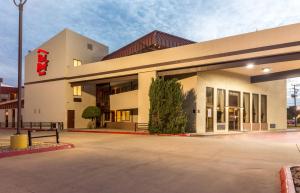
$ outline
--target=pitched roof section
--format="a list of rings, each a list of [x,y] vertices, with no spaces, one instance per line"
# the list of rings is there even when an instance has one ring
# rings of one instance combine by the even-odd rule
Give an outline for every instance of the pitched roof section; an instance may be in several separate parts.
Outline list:
[[[18,92],[18,88],[13,87],[1,86],[0,84],[0,94],[10,94],[17,93]]]
[[[103,60],[107,60],[110,59],[123,57],[131,55],[143,53],[158,50],[175,47],[190,44],[197,43],[193,41],[192,41],[176,36],[159,31],[156,30],[148,34],[121,48],[104,57]]]

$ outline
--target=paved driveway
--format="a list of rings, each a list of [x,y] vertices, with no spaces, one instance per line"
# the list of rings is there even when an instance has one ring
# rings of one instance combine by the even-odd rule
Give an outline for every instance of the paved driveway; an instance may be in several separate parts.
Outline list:
[[[246,193],[250,192],[257,193],[272,193],[279,192],[280,187],[278,171],[282,165],[300,163],[300,154],[295,144],[300,142],[300,133],[291,132],[289,133],[279,133],[257,134],[237,135],[218,137],[169,137],[126,135],[71,133],[64,133],[62,138],[63,142],[71,142],[75,144],[75,149],[52,152],[0,159],[0,193],[106,193],[167,193],[171,192],[186,193],[194,193],[198,192],[209,193]],[[8,136],[8,132],[0,131],[0,141]]]

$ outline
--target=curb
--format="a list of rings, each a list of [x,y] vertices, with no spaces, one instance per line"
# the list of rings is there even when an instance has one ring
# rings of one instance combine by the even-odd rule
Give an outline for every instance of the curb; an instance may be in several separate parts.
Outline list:
[[[294,186],[293,179],[290,168],[292,168],[289,166],[284,166],[286,167],[282,167],[279,172],[280,176],[281,188],[281,193],[296,193]]]
[[[0,153],[0,159],[3,158],[17,156],[29,154],[40,153],[54,151],[68,149],[70,149],[76,147],[72,144],[68,143],[63,143],[65,144],[53,147],[47,147],[35,149],[24,150],[9,152]]]
[[[80,130],[68,130],[68,132],[91,133],[113,134],[123,134],[140,135],[156,135],[154,134],[152,134],[143,132],[139,132],[123,131],[125,132],[121,131],[96,131]],[[190,136],[192,135],[188,133],[186,134],[156,134],[157,137],[158,136],[183,136],[188,137],[186,136]]]

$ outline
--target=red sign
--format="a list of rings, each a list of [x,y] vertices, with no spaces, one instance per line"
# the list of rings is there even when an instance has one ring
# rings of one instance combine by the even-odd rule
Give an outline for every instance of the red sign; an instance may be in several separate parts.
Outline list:
[[[38,49],[37,51],[38,57],[37,68],[37,72],[39,76],[43,76],[46,75],[47,68],[49,60],[47,59],[47,55],[50,53],[42,49]]]

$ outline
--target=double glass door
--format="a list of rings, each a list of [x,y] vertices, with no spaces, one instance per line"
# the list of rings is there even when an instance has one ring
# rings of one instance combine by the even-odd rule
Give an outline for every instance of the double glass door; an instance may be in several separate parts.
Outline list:
[[[241,113],[240,102],[241,100],[240,95],[241,97],[240,92],[234,91],[229,91],[229,95],[228,100],[229,98],[228,105],[228,111],[225,115],[228,116],[228,130],[231,131],[240,131],[241,125]],[[206,90],[206,132],[213,132],[214,130],[214,101],[214,89],[210,87],[207,87]],[[217,118],[217,122],[222,122],[221,118],[223,117],[219,116]],[[223,118],[223,122],[225,122],[225,116]],[[225,99],[223,103],[223,107],[225,103]],[[224,95],[224,100],[225,98],[225,93]],[[220,111],[220,107],[218,107],[219,109]]]

